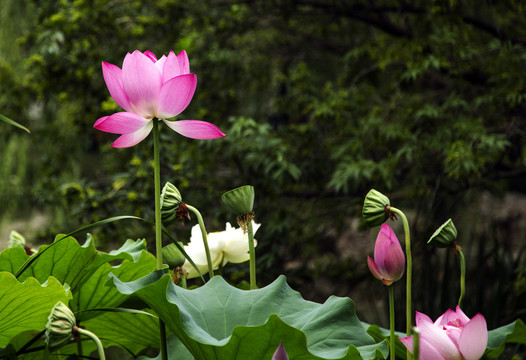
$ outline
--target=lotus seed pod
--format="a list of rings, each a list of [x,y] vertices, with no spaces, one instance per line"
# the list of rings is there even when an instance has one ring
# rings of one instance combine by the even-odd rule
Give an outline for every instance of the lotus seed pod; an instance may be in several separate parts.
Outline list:
[[[249,213],[253,211],[255,193],[254,195],[254,187],[250,185],[246,185],[231,190],[223,194],[221,198],[224,204],[237,216],[242,216]]]
[[[46,338],[45,342],[51,352],[52,351],[61,347],[68,343],[73,337],[73,328],[76,324],[76,320],[72,311],[62,302],[58,302],[54,307],[49,315],[45,333]]]
[[[182,202],[182,197],[178,189],[174,185],[169,182],[167,182],[163,188],[161,194],[160,207],[161,205],[161,216],[162,222],[166,225],[173,222],[177,217],[177,211],[179,207]]]
[[[25,248],[26,245],[26,241],[25,237],[13,229],[9,234],[8,247],[21,247]]]
[[[377,190],[371,189],[368,193],[365,198],[363,207],[362,211],[362,215],[365,223],[368,227],[373,227],[378,226],[385,222],[389,217],[386,207],[390,205],[390,200],[384,195]]]
[[[172,243],[162,248],[163,261],[166,264],[171,268],[176,268],[174,267],[182,266],[185,262],[185,258],[181,251],[178,249],[176,245]],[[184,246],[180,242],[181,247]]]
[[[453,219],[449,219],[435,231],[433,235],[429,239],[428,243],[436,247],[441,248],[445,248],[450,246],[456,242],[457,238],[457,230],[452,220]]]

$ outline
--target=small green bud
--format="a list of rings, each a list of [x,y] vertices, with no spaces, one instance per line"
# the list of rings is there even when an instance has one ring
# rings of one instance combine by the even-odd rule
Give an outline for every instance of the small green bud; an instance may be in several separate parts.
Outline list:
[[[160,202],[161,210],[161,216],[163,224],[168,224],[172,222],[177,219],[177,212],[182,201],[182,197],[178,189],[174,185],[169,182],[167,182],[162,190]]]
[[[365,223],[368,227],[374,227],[383,224],[389,217],[388,207],[390,206],[390,200],[384,195],[375,189],[371,189],[367,194],[365,198],[363,207],[362,212],[363,219]]]
[[[171,268],[176,268],[174,267],[182,266],[185,262],[185,258],[181,251],[178,249],[176,245],[172,243],[162,248],[163,261]],[[182,243],[178,243],[183,247]]]
[[[250,185],[247,185],[236,188],[224,193],[221,197],[224,204],[237,216],[242,216],[249,213],[253,211],[255,193],[254,195],[254,187]]]
[[[46,344],[51,352],[67,344],[73,337],[73,329],[76,323],[76,320],[72,311],[63,303],[59,301],[54,307],[49,315],[45,333],[46,337]]]
[[[9,235],[8,244],[8,248],[15,247],[21,247],[25,248],[26,244],[26,240],[24,236],[14,230],[12,230]]]
[[[453,219],[448,219],[443,225],[439,227],[429,239],[428,243],[434,246],[439,248],[443,248],[451,246],[456,242],[457,236],[457,230],[452,220]]]

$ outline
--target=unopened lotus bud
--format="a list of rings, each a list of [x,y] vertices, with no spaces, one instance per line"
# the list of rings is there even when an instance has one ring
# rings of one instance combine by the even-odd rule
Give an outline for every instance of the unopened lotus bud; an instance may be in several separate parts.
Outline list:
[[[54,307],[49,315],[45,333],[46,338],[45,342],[51,352],[52,351],[66,345],[69,341],[73,339],[73,330],[76,320],[72,311],[62,302],[58,302]]]
[[[162,248],[163,261],[171,268],[175,268],[184,264],[186,259],[182,253],[175,244],[172,243]],[[181,247],[184,246],[180,242]]]
[[[289,358],[284,346],[283,343],[281,343],[273,355],[272,360],[289,360]]]
[[[375,243],[374,252],[374,259],[368,258],[367,260],[369,269],[374,276],[386,285],[390,285],[401,278],[405,269],[405,256],[396,235],[392,229],[388,224],[382,224]]]
[[[457,238],[457,230],[452,220],[453,219],[449,219],[441,226],[436,230],[427,243],[436,247],[441,248],[445,248],[451,246],[456,242]]]
[[[383,224],[389,217],[389,212],[390,200],[384,195],[377,190],[371,189],[368,193],[365,198],[363,207],[362,211],[362,215],[365,223],[368,227],[374,227]]]
[[[162,222],[166,225],[173,222],[177,217],[177,213],[181,203],[182,203],[182,197],[178,189],[174,185],[169,182],[167,182],[163,188],[161,194],[160,204],[161,208],[161,214]]]

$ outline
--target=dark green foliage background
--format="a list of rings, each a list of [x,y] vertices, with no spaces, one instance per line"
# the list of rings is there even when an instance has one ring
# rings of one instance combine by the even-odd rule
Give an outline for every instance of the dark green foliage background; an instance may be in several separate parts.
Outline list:
[[[220,204],[219,195],[234,187],[250,183],[256,187],[256,220],[265,224],[257,235],[259,282],[266,285],[282,272],[306,298],[324,301],[327,293],[356,297],[363,287],[367,299],[383,298],[382,288],[368,273],[365,259],[340,258],[338,246],[354,219],[359,219],[363,197],[371,187],[386,193],[397,207],[407,210],[412,224],[415,260],[415,308],[435,316],[456,304],[458,259],[424,245],[432,232],[449,217],[465,220],[459,227],[461,243],[468,251],[468,295],[465,308],[469,315],[482,311],[492,329],[525,315],[526,266],[523,254],[525,233],[520,234],[521,243],[506,248],[510,229],[500,231],[490,217],[482,227],[479,216],[479,195],[487,191],[500,197],[509,192],[526,193],[526,6],[520,1],[373,1],[273,0],[269,1],[189,0],[129,1],[119,0],[3,0],[0,18],[0,112],[32,129],[31,136],[3,124],[0,129],[0,198],[3,218],[28,218],[38,209],[50,219],[31,241],[49,243],[54,233],[65,232],[106,217],[125,214],[153,218],[152,142],[147,140],[130,149],[119,150],[109,147],[115,136],[91,128],[99,117],[119,111],[106,89],[101,73],[101,60],[121,66],[125,54],[139,48],[159,54],[186,49],[199,82],[195,97],[180,119],[202,119],[218,125],[229,136],[214,141],[190,141],[162,127],[162,181],[172,181],[181,191],[185,201],[201,209],[210,231],[221,230],[233,217]],[[117,225],[99,230],[96,237],[112,247],[128,237],[152,237],[152,231],[141,224]],[[171,230],[187,242],[190,226],[174,225]],[[360,315],[363,320],[377,321],[386,317],[372,313]],[[243,265],[226,274],[235,282]],[[372,253],[374,232],[364,254]],[[347,247],[355,246],[350,235]]]

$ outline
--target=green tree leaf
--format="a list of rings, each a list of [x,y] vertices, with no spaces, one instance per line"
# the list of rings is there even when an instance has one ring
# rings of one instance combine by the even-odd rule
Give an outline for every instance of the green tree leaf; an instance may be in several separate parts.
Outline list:
[[[29,133],[30,133],[30,130],[24,126],[18,123],[13,120],[10,119],[5,116],[0,114],[0,120],[1,120],[11,125],[19,128],[24,130]]]
[[[187,290],[176,286],[172,283],[169,275],[163,275],[162,271],[156,271],[136,281],[124,283],[112,275],[110,279],[120,292],[129,295],[134,294],[147,303],[166,324],[168,328],[176,334],[195,357],[199,359],[269,359],[279,344],[283,341],[290,357],[296,359],[371,359],[377,357],[386,358],[388,350],[386,342],[375,344],[374,339],[367,334],[356,316],[354,304],[349,298],[331,297],[323,304],[306,301],[288,286],[284,276],[280,276],[275,282],[261,289],[249,291],[240,290],[231,286],[220,276],[216,276],[203,286],[194,290]]]

